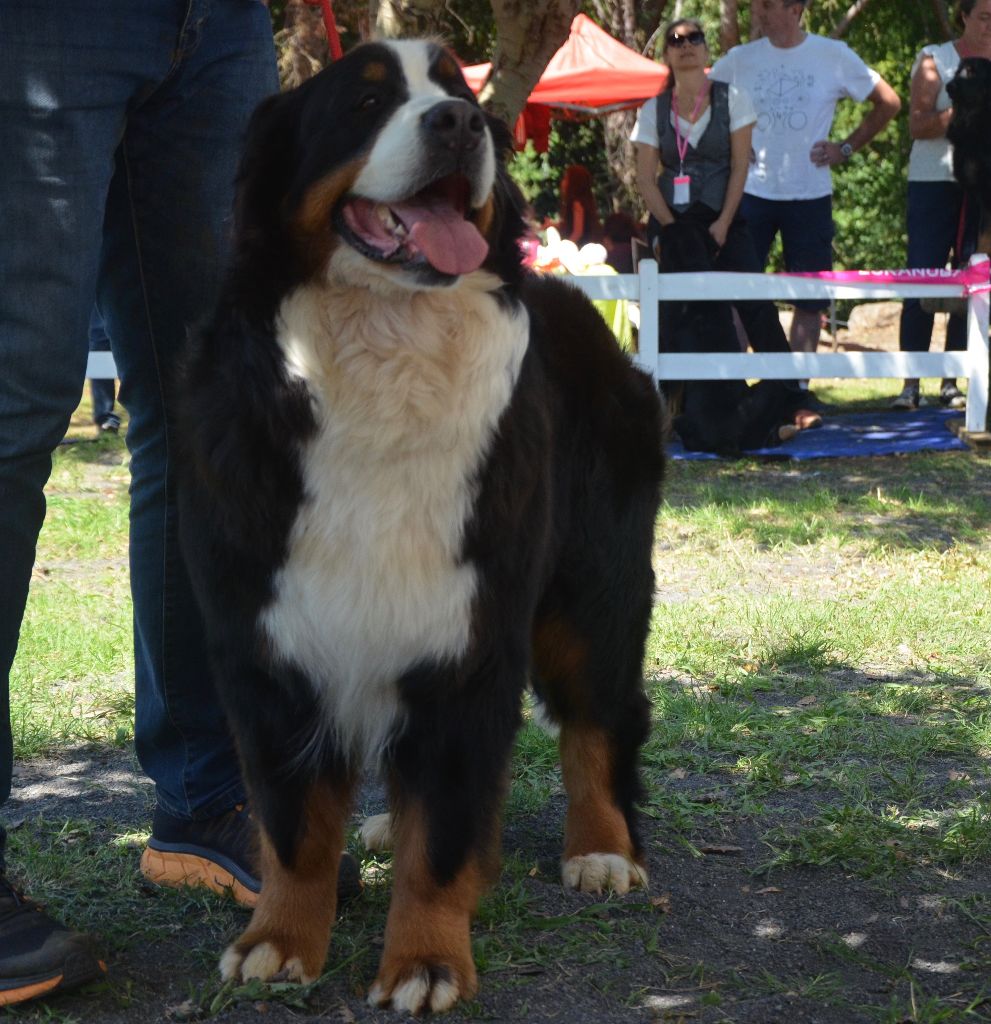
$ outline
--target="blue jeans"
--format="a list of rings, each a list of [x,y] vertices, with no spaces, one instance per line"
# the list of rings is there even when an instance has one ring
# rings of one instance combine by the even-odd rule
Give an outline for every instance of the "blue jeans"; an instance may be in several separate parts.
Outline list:
[[[94,423],[98,426],[102,425],[110,416],[114,415],[115,401],[115,380],[107,378],[94,378],[89,381],[92,401],[92,416]],[[111,351],[111,345],[102,316],[94,307],[91,317],[88,335],[88,347],[90,352]]]
[[[131,455],[130,563],[134,616],[137,753],[164,809],[183,818],[207,817],[227,809],[243,796],[236,757],[210,676],[203,633],[176,541],[174,417],[176,358],[189,328],[205,317],[214,303],[227,250],[236,163],[247,118],[260,99],[278,88],[269,14],[257,0],[0,0],[0,568],[0,803],[9,795],[12,754],[7,701],[9,679],[45,505],[43,490],[51,470],[51,453],[64,434],[84,386],[88,327],[94,301],[105,316],[121,381],[120,400],[130,414],[127,442]]]
[[[963,200],[963,193],[957,182],[908,182],[907,220],[908,242],[907,266],[911,269],[930,268],[944,268],[957,244]],[[906,299],[903,304],[900,321],[899,340],[901,350],[912,352],[929,351],[935,314],[923,310],[918,299]],[[966,349],[966,317],[953,315],[947,319],[946,351],[961,351]],[[963,241],[972,243],[976,232],[976,208],[964,226]],[[962,262],[966,252],[965,246],[961,246],[962,252],[956,254],[956,262]]]

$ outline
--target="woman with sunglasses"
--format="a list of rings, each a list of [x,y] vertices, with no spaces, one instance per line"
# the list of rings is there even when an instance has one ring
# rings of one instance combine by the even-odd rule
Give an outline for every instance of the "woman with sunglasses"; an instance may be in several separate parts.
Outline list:
[[[671,71],[665,89],[641,108],[631,139],[635,143],[637,184],[650,214],[647,230],[649,244],[657,251],[664,226],[680,221],[692,222],[705,232],[713,270],[744,272],[763,272],[748,227],[738,213],[751,155],[751,136],[756,114],[749,94],[730,84],[710,81],[705,74],[710,57],[702,24],[692,17],[673,21],[666,29],[662,56]],[[781,352],[791,351],[772,301],[751,301],[735,304],[754,351]]]
[[[675,224],[683,225],[669,236],[683,238],[690,225],[704,238],[710,270],[763,273],[747,224],[738,214],[751,154],[751,134],[757,116],[749,95],[731,84],[708,80],[706,70],[710,57],[702,24],[694,18],[681,18],[669,23],[664,34],[663,59],[671,71],[665,89],[641,108],[631,139],[635,143],[637,184],[650,214],[647,230],[648,241],[657,254],[664,246],[665,227]],[[762,352],[791,352],[774,304],[767,299],[734,303],[752,349]],[[795,423],[801,427],[819,426],[822,418],[801,408]],[[799,391],[796,381],[780,385],[790,393]]]

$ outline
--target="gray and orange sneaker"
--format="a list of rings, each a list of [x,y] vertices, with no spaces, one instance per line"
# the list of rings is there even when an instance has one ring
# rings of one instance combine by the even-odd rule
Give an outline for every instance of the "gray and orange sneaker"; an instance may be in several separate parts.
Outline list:
[[[246,805],[241,803],[222,815],[200,821],[180,820],[156,806],[151,836],[141,858],[141,870],[146,879],[155,884],[175,887],[202,886],[218,893],[229,894],[241,905],[250,908],[255,906],[261,887],[257,866],[257,828]],[[359,864],[345,851],[341,859],[338,882],[338,900],[343,902],[354,898],[362,889]]]
[[[24,896],[11,885],[4,874],[0,873],[0,1008],[82,985],[101,977],[106,971],[105,964],[93,953],[88,937],[71,930],[50,917],[35,903]]]

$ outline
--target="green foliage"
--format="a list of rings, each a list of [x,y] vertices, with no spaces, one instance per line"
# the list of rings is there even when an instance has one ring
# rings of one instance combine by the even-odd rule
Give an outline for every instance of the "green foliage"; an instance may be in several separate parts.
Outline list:
[[[578,121],[552,120],[549,150],[543,154],[537,153],[529,141],[524,151],[517,154],[510,168],[511,174],[533,207],[539,222],[546,218],[557,219],[559,215],[559,185],[565,169],[572,164],[583,164],[591,172],[600,216],[604,217],[612,208],[613,179],[606,155],[603,123],[601,119]]]
[[[902,113],[857,157],[834,171],[835,262],[838,268],[878,268],[904,266],[906,245],[905,218],[908,155],[911,146],[907,115],[910,73],[915,57],[924,44],[942,39],[936,16],[929,0],[901,0],[897,3],[872,3],[855,19],[843,39],[896,90],[903,100]],[[571,146],[565,156],[555,150],[564,143],[555,124],[551,148],[543,167],[559,171],[570,162],[582,162],[591,168],[604,153],[600,140],[591,131],[568,140]],[[818,0],[808,8],[805,24],[809,31],[830,36],[850,8],[849,0]],[[694,0],[681,6],[681,16],[698,17],[709,30],[713,60],[721,56],[718,40],[720,0]],[[842,102],[838,107],[832,138],[843,139],[857,125],[869,106]],[[619,187],[616,176],[606,167],[600,193],[602,208],[609,209],[611,193]],[[555,198],[547,195],[547,171],[534,193],[540,206],[553,209]],[[750,4],[740,3],[741,36],[748,39]],[[641,9],[639,30],[646,36],[649,29],[647,12]],[[530,167],[524,173],[532,187],[533,171]]]

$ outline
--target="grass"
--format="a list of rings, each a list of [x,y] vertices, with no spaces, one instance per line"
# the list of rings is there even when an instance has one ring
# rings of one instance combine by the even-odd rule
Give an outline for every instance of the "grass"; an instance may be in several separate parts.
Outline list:
[[[753,828],[762,853],[750,869],[756,887],[795,871],[838,873],[880,893],[984,876],[991,862],[991,458],[976,452],[883,459],[784,463],[679,462],[671,466],[657,532],[658,599],[644,665],[656,723],[644,753],[647,828],[672,865],[704,862],[703,842]],[[540,994],[540,981],[565,971],[588,978],[598,996],[678,1019],[687,997],[658,996],[658,971],[672,988],[731,1021],[736,1000],[780,997],[849,1008],[851,1020],[941,1022],[991,1019],[981,978],[991,974],[991,899],[977,892],[946,897],[972,933],[969,968],[946,990],[930,970],[853,949],[826,930],[818,937],[816,970],[736,967],[674,952],[663,938],[666,909],[643,899],[562,906],[542,902],[531,881],[554,875],[553,859],[508,853],[500,884],[484,898],[472,937],[485,991],[515,994],[518,1015]],[[127,749],[133,736],[132,662],[126,556],[127,456],[120,437],[66,445],[56,455],[46,523],[11,686],[16,757],[55,755],[87,742],[94,750]],[[193,975],[210,971],[217,950],[244,920],[242,913],[208,896],[144,889],[135,865],[150,823],[80,820],[37,821],[11,834],[13,860],[58,913],[101,934],[120,957],[137,943],[155,943],[179,957]],[[373,973],[388,899],[389,863],[365,858],[366,898],[344,915],[327,975],[312,989],[193,983],[174,1019],[189,1019],[273,1000],[296,1012],[330,989],[359,994]],[[509,827],[522,828],[560,806],[563,793],[554,739],[529,722],[520,733],[506,817]],[[851,408],[878,408],[893,390],[889,383],[846,382],[817,389],[824,399]],[[131,981],[112,975],[104,989],[122,1012],[144,998]],[[848,989],[852,970],[884,980],[886,995]],[[69,437],[91,438],[83,406]],[[484,1003],[470,1003],[457,1015],[484,1019]],[[655,980],[637,985],[638,967],[647,962]],[[41,1021],[47,1011],[33,1006],[17,1014]]]

